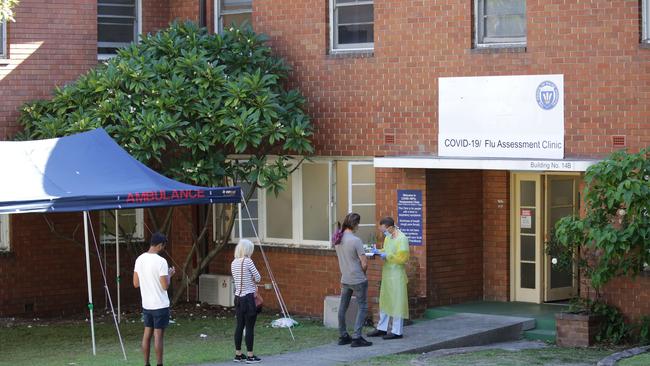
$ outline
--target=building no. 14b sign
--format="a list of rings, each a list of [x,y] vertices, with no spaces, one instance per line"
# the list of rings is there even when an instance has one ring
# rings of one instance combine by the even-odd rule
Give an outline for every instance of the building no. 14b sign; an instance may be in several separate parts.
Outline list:
[[[440,156],[467,157],[494,157],[564,159],[564,102],[563,75],[525,75],[523,76],[500,76],[439,78],[439,138],[438,143]]]

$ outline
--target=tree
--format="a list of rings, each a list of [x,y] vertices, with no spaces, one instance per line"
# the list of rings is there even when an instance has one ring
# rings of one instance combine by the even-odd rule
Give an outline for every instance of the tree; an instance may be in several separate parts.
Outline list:
[[[13,14],[14,16],[13,8],[20,2],[17,0],[0,0],[0,22],[9,21],[14,21]]]
[[[584,192],[585,212],[583,217],[565,217],[557,222],[555,227],[556,245],[561,246],[563,258],[559,262],[566,263],[576,260],[590,280],[592,286],[597,290],[614,278],[620,276],[636,276],[650,260],[650,149],[642,149],[639,153],[633,154],[622,151],[612,154],[609,158],[589,167],[585,175],[586,188]]]
[[[289,69],[283,60],[273,56],[264,36],[256,34],[248,27],[226,29],[223,35],[210,34],[190,22],[176,23],[154,35],[144,36],[141,42],[120,50],[115,58],[83,75],[72,84],[56,90],[51,100],[30,102],[22,107],[19,121],[24,128],[18,139],[40,139],[67,135],[102,127],[135,158],[165,175],[183,182],[206,186],[216,186],[247,183],[250,187],[246,200],[258,186],[277,193],[296,164],[292,164],[292,154],[307,155],[314,151],[311,143],[312,125],[304,110],[305,99],[297,90],[285,90],[283,83],[287,78]],[[228,218],[220,236],[203,248],[211,223],[211,209],[207,211],[200,230],[194,231],[193,246],[183,265],[183,289],[197,278],[224,245],[228,243],[234,223],[231,205],[221,205],[218,216]],[[170,210],[160,226],[168,229],[171,215]],[[175,302],[181,295],[183,290],[175,292]],[[190,269],[193,256],[198,264]],[[231,158],[244,154],[244,159]]]

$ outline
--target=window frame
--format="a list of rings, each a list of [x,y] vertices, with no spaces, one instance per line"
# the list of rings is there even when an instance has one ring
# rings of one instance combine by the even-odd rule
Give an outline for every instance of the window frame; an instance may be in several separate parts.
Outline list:
[[[352,186],[371,186],[376,188],[376,182],[372,183],[352,183],[352,176],[353,166],[358,166],[369,165],[374,166],[374,162],[358,161],[350,161],[348,165],[348,180],[347,184],[348,192],[348,213],[355,212],[354,206],[369,207],[371,206],[375,208],[375,215],[376,213],[376,199],[374,203],[358,203],[354,204],[352,196]],[[359,224],[359,227],[376,227],[375,218],[372,218],[372,224]]]
[[[500,38],[494,41],[485,42],[484,28],[485,20],[485,4],[487,0],[474,0],[474,48],[497,48],[520,47],[525,47],[527,44],[527,34],[528,30],[527,23],[527,5],[524,12],[524,19],[526,22],[526,35],[520,38],[518,37]],[[526,4],[525,0],[524,0],[524,4]]]
[[[372,160],[350,159],[344,158],[314,157],[308,162],[304,162],[291,174],[292,184],[291,190],[292,206],[292,233],[291,238],[276,238],[267,236],[267,194],[273,194],[262,188],[257,188],[257,212],[258,234],[261,241],[264,245],[275,246],[284,246],[319,249],[331,249],[331,236],[336,220],[337,209],[339,204],[344,205],[346,212],[351,212],[351,194],[352,190],[351,181],[351,165],[373,165]],[[328,240],[316,240],[304,239],[303,194],[303,164],[319,164],[326,165],[328,170],[328,191],[323,193],[328,195],[329,214],[328,219]],[[336,187],[338,181],[335,162],[347,162],[348,180],[345,182],[348,202],[337,202]],[[240,239],[235,225],[230,235],[231,242],[236,243]],[[216,215],[213,215],[213,236],[218,232]],[[234,210],[235,220],[238,220],[236,206]],[[244,237],[246,239],[256,241],[256,238]],[[362,225],[376,227],[375,223],[371,224]],[[213,205],[213,213],[217,209],[216,205]],[[371,204],[376,207],[376,202]],[[371,221],[375,221],[374,216]]]
[[[0,252],[11,252],[11,242],[10,237],[11,231],[10,229],[11,215],[7,214],[0,214]]]
[[[145,224],[144,219],[144,208],[135,208],[135,221],[136,229],[132,239],[137,242],[145,242],[144,229]],[[110,215],[109,211],[116,211],[114,210],[104,210],[100,212],[100,225],[99,236],[101,244],[114,244],[116,239],[114,235],[109,235],[103,232],[103,215]],[[119,237],[120,243],[127,239],[121,236]],[[125,210],[117,210],[119,215]]]
[[[7,20],[0,22],[0,29],[2,33],[2,35],[0,38],[0,59],[7,59],[8,57],[8,46],[7,27]]]
[[[223,15],[228,15],[245,14],[250,13],[252,21],[253,9],[253,0],[251,0],[251,6],[250,11],[240,10],[221,11],[221,0],[214,0],[213,5],[214,3],[214,26],[215,32],[220,34],[223,33]]]
[[[650,44],[650,0],[643,0],[641,3],[641,43]]]
[[[142,34],[142,0],[134,0],[135,4],[135,12],[134,37],[133,42],[138,42]],[[104,60],[109,60],[117,55],[114,53],[99,53],[99,49],[102,45],[105,47],[117,46],[118,49],[125,46],[123,45],[118,45],[118,43],[108,42],[100,42],[98,39],[97,44],[97,59],[101,61]],[[99,25],[99,19],[100,15],[98,10],[97,15],[97,25]],[[100,3],[97,3],[98,8]]]
[[[363,1],[347,4],[337,4],[335,0],[329,0],[329,21],[330,29],[329,33],[330,47],[330,53],[360,52],[367,51],[374,51],[374,0],[361,0]],[[336,21],[337,17],[337,8],[342,7],[355,6],[359,6],[361,5],[373,5],[373,42],[367,43],[360,43],[341,45],[338,44],[338,22]]]

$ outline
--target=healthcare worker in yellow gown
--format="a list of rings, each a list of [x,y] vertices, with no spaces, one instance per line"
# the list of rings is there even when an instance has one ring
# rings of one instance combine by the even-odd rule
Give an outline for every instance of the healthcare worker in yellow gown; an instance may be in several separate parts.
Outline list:
[[[399,230],[395,227],[393,218],[385,217],[379,221],[379,228],[385,235],[383,250],[374,250],[385,262],[383,266],[379,301],[380,307],[380,318],[376,329],[367,335],[372,338],[381,336],[385,339],[397,339],[402,338],[403,320],[409,318],[407,287],[408,278],[406,273],[405,266],[409,259],[409,249],[408,238]],[[388,332],[389,318],[392,317],[392,325],[391,332]]]

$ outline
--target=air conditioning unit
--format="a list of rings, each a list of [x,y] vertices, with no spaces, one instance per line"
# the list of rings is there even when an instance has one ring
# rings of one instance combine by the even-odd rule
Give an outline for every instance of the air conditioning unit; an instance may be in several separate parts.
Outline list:
[[[219,305],[227,307],[231,307],[234,306],[234,283],[231,275],[202,274],[199,278],[199,301],[214,305]]]

